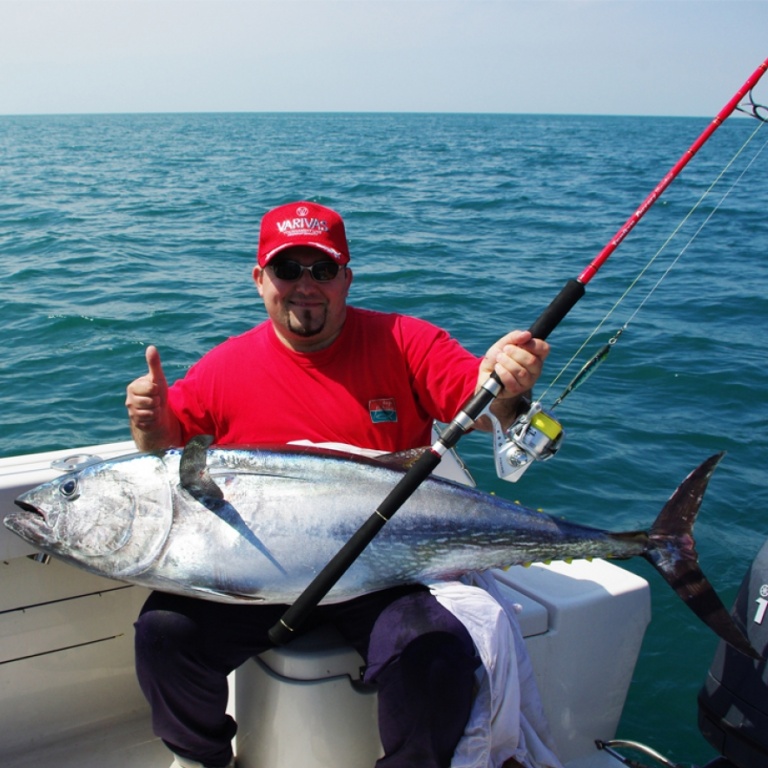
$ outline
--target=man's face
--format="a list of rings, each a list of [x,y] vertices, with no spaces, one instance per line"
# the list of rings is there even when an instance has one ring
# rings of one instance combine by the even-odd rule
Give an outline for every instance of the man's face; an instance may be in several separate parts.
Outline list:
[[[325,348],[333,342],[342,329],[346,313],[346,301],[352,278],[352,270],[341,267],[333,279],[323,282],[314,279],[308,270],[304,270],[296,280],[285,280],[276,276],[274,266],[286,261],[292,261],[307,267],[320,262],[333,261],[319,249],[301,246],[288,249],[280,253],[264,268],[257,265],[253,272],[255,282],[278,336],[285,345],[297,351],[313,351]]]

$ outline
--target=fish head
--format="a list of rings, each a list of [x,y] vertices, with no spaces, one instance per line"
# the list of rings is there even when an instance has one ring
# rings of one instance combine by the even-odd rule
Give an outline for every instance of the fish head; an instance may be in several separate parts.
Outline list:
[[[64,475],[24,493],[14,501],[20,510],[11,513],[3,520],[6,527],[37,548],[99,574],[113,578],[127,578],[141,572],[151,565],[167,539],[171,526],[173,513],[171,488],[162,455],[139,454],[123,458],[101,462]]]

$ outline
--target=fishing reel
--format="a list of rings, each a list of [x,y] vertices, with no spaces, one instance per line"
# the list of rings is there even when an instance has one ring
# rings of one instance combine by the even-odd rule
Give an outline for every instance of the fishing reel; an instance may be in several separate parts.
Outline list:
[[[548,460],[554,456],[561,444],[564,434],[562,426],[548,411],[544,411],[539,402],[534,402],[507,430],[503,430],[499,421],[489,410],[485,411],[493,423],[494,458],[498,477],[508,482],[517,482],[532,462]]]

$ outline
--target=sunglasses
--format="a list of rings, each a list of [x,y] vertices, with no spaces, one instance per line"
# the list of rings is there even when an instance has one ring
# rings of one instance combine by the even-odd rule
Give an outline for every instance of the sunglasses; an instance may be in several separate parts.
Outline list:
[[[322,261],[316,262],[309,266],[305,266],[295,261],[289,260],[282,260],[268,266],[272,268],[274,276],[283,281],[291,282],[300,279],[305,271],[309,272],[313,280],[320,282],[328,282],[334,279],[337,275],[339,271],[339,266],[336,262],[330,261]]]

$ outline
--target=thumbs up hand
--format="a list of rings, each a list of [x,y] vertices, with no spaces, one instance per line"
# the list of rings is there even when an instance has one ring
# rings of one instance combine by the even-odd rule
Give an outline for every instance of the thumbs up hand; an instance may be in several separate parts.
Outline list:
[[[168,384],[162,366],[159,352],[156,347],[149,345],[146,352],[147,373],[128,384],[125,404],[128,411],[132,434],[139,450],[147,451],[164,449],[178,443],[180,439],[180,425],[168,405]]]

